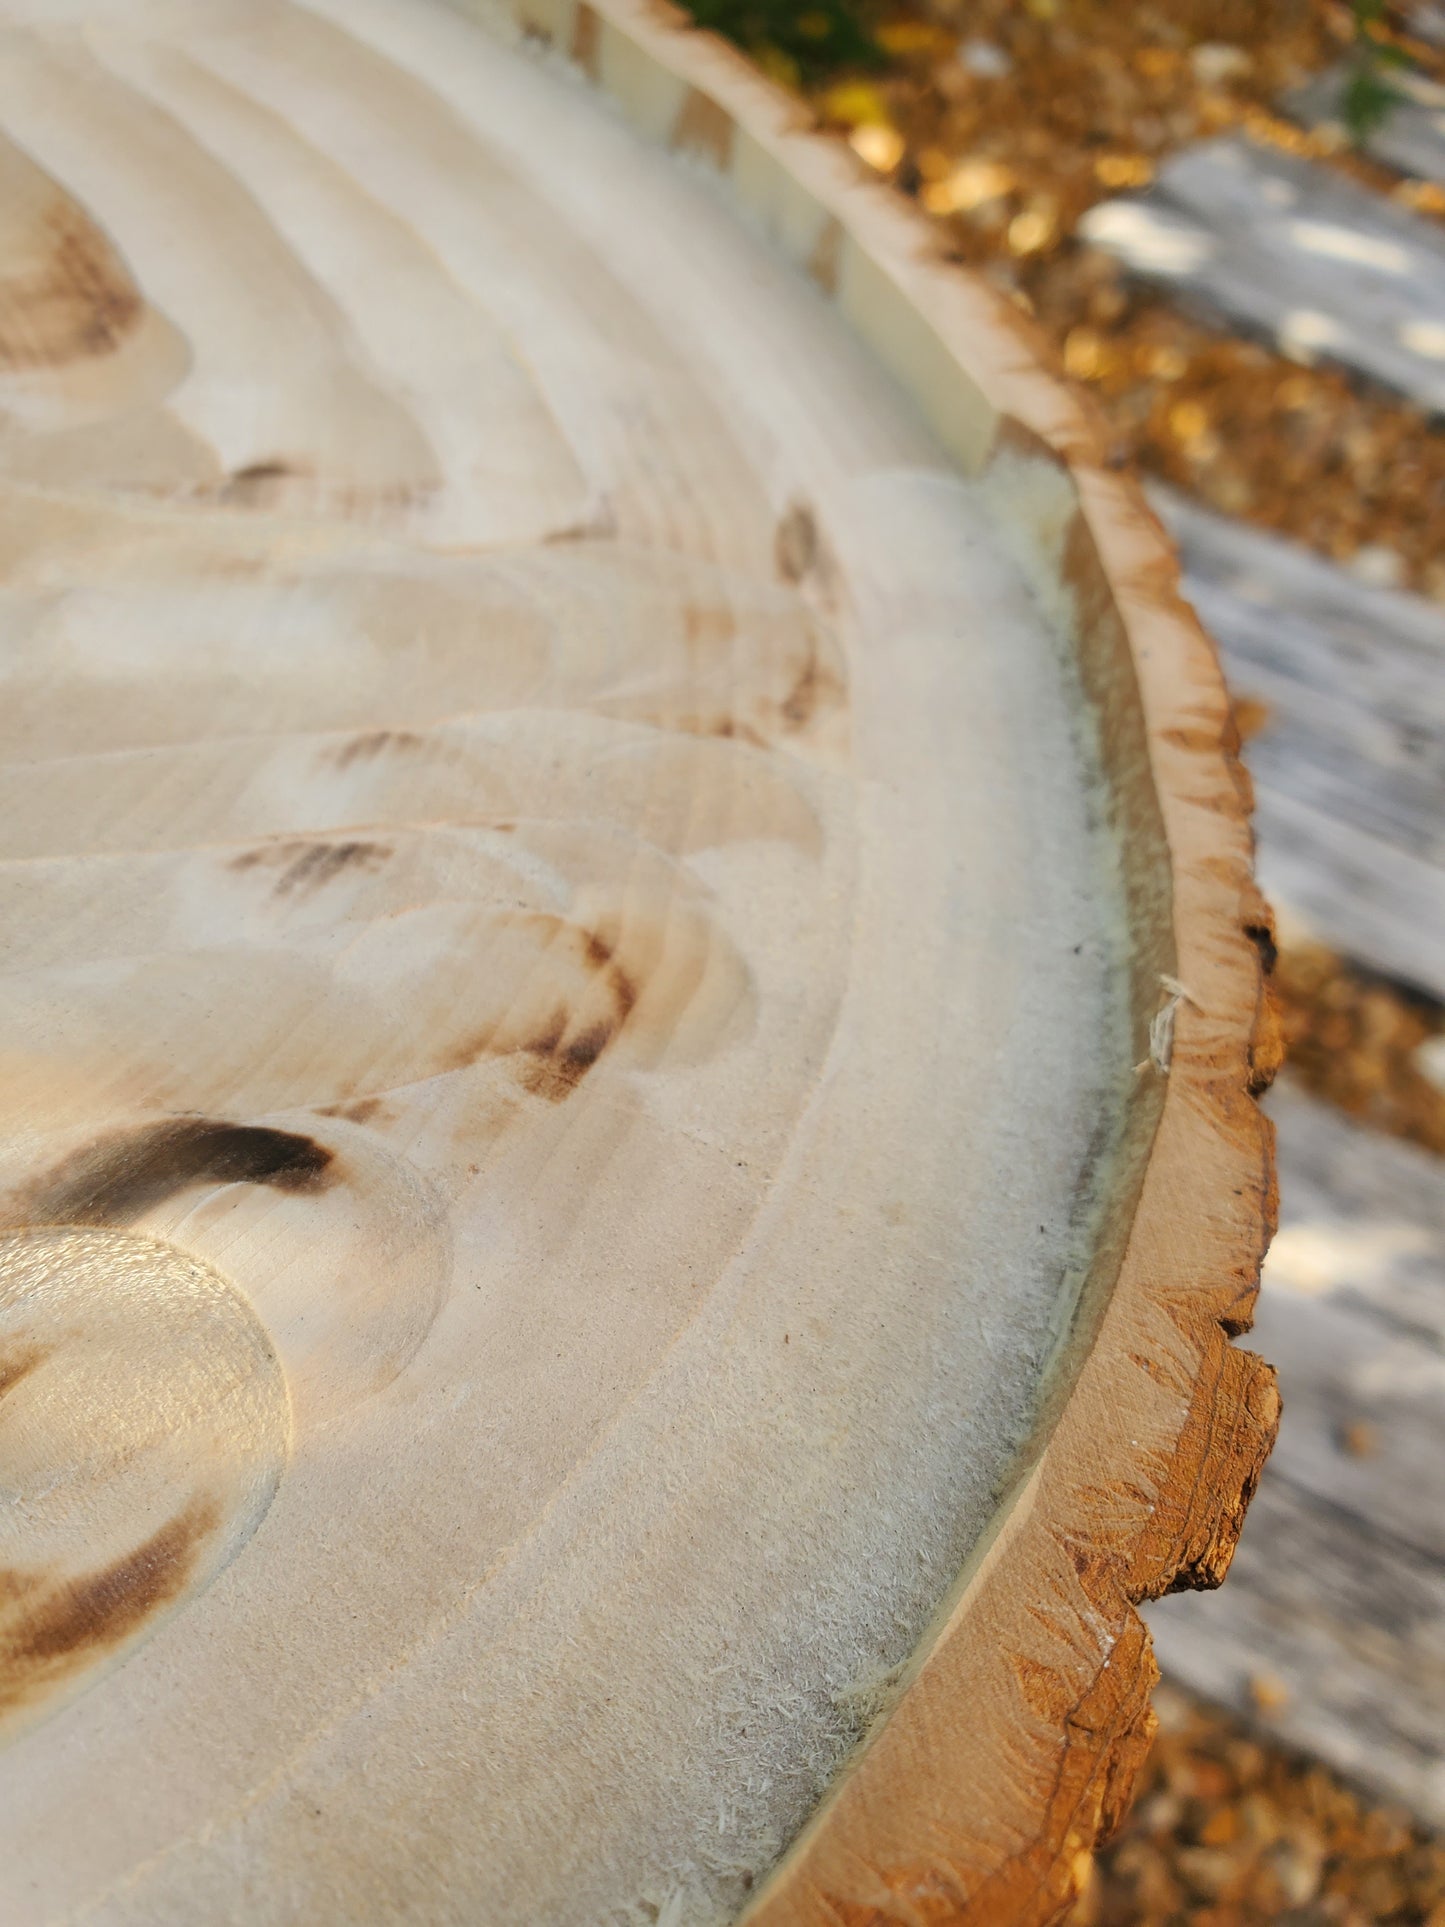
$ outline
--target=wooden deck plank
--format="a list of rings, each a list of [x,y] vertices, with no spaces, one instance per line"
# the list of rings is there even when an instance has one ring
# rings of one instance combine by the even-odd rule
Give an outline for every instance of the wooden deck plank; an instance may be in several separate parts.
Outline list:
[[[1344,823],[1338,817],[1299,803],[1269,783],[1260,783],[1255,823],[1259,841],[1258,877],[1271,900],[1339,952],[1438,999],[1445,996],[1445,906],[1441,903],[1438,869]]]
[[[1445,88],[1421,74],[1403,70],[1388,74],[1388,83],[1399,98],[1383,119],[1362,141],[1369,156],[1414,178],[1445,184]],[[1292,116],[1311,129],[1331,126],[1345,127],[1342,97],[1348,74],[1343,69],[1322,75],[1288,96],[1284,104]]]
[[[1258,1717],[1253,1692],[1260,1674],[1274,1677],[1288,1694],[1269,1720],[1281,1736],[1385,1797],[1402,1800],[1433,1824],[1445,1824],[1445,1452],[1445,1191],[1438,1162],[1421,1151],[1361,1128],[1286,1083],[1270,1100],[1280,1136],[1281,1232],[1267,1264],[1254,1341],[1280,1368],[1285,1411],[1279,1446],[1261,1485],[1229,1580],[1220,1595],[1169,1598],[1149,1610],[1162,1665],[1183,1686]]]
[[[1422,1151],[1372,1134],[1297,1091],[1285,1088],[1274,1105],[1279,1147],[1281,1222],[1275,1249],[1267,1261],[1256,1326],[1256,1343],[1279,1367],[1287,1414],[1274,1459],[1275,1470],[1297,1488],[1365,1520],[1445,1569],[1445,1183],[1438,1162]],[[1370,1183],[1357,1176],[1353,1192],[1337,1196],[1329,1180],[1341,1178],[1351,1156],[1369,1160]]]
[[[1402,1330],[1372,1311],[1306,1297],[1288,1299],[1277,1283],[1261,1304],[1256,1344],[1279,1364],[1289,1418],[1276,1448],[1276,1471],[1298,1489],[1373,1524],[1445,1571],[1445,1477],[1431,1477],[1425,1469],[1441,1456],[1445,1434],[1445,1352],[1421,1330]]]
[[[1202,1697],[1230,1707],[1378,1796],[1404,1804],[1429,1824],[1445,1827],[1445,1574],[1438,1565],[1374,1533],[1355,1516],[1295,1487],[1277,1471],[1267,1474],[1255,1499],[1230,1576],[1220,1593],[1170,1596],[1146,1610],[1165,1675]],[[1254,1690],[1265,1682],[1284,1688],[1284,1703],[1262,1715]]]
[[[1445,611],[1432,601],[1371,587],[1298,546],[1209,514],[1168,493],[1155,498],[1181,545],[1186,592],[1221,648],[1235,693],[1264,701],[1268,723],[1249,745],[1246,758],[1257,787],[1261,882],[1284,909],[1334,947],[1385,973],[1445,1000]]]
[[[1300,360],[1328,358],[1433,410],[1445,411],[1445,231],[1323,166],[1232,135],[1186,148],[1167,162],[1149,192],[1104,203],[1087,213],[1078,230],[1085,240],[1113,254],[1138,275],[1173,289],[1182,301],[1212,319],[1263,336]]]
[[[1223,1593],[1167,1599],[1149,1610],[1162,1665],[1182,1685],[1243,1712],[1372,1791],[1445,1827],[1445,1184],[1437,1159],[1360,1127],[1286,1083],[1275,1094],[1283,1219],[1266,1271],[1254,1343],[1279,1366],[1286,1415]],[[1264,704],[1267,720],[1246,751],[1257,794],[1261,882],[1289,917],[1354,959],[1445,1000],[1445,610],[1425,600],[1375,588],[1303,549],[1165,496],[1158,503],[1181,545],[1187,594],[1218,641],[1235,692]],[[1315,164],[1229,136],[1176,155],[1149,193],[1104,205],[1085,219],[1083,235],[1211,321],[1265,337],[1301,361],[1326,357],[1433,410],[1445,409],[1445,231]],[[1445,181],[1445,91],[1421,83],[1369,142],[1376,157],[1420,178]],[[1311,125],[1338,114],[1337,76],[1289,103]],[[1263,1675],[1284,1687],[1283,1703],[1265,1714],[1256,1692]]]
[[[1436,1348],[1445,1350],[1445,1168],[1427,1152],[1359,1124],[1285,1080],[1271,1094],[1267,1106],[1276,1124],[1283,1186],[1280,1229],[1266,1263],[1267,1305],[1278,1295],[1282,1303],[1322,1294],[1331,1301],[1368,1309],[1405,1331],[1425,1334]]]

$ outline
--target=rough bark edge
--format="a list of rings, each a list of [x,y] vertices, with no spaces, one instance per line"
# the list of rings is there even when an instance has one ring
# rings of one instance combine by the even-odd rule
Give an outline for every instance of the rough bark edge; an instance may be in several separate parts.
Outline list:
[[[1162,1002],[1172,1003],[1172,1050],[1163,1095],[1122,1257],[1048,1437],[913,1663],[901,1695],[746,1910],[747,1927],[1043,1923],[1067,1911],[1085,1858],[1121,1817],[1154,1727],[1148,1700],[1158,1674],[1137,1604],[1171,1590],[1220,1584],[1278,1423],[1273,1370],[1228,1340],[1246,1329],[1275,1210],[1272,1139],[1254,1100],[1274,1075],[1281,1049],[1265,983],[1273,947],[1271,918],[1251,879],[1250,793],[1215,652],[1179,595],[1177,560],[1135,483],[1116,473],[1102,419],[1048,370],[1048,351],[1027,320],[985,284],[945,261],[933,226],[869,177],[842,144],[811,132],[807,111],[662,0],[498,0],[523,31],[579,64],[648,138],[695,155],[726,179],[740,204],[823,290],[922,408],[943,445],[969,470],[1017,450],[1065,467],[1079,503],[1060,560],[1074,592],[1081,663],[1109,742],[1135,720],[1145,753],[1110,764],[1120,809],[1157,817],[1165,847],[1166,929],[1140,932],[1142,956],[1167,939],[1173,987],[1135,984],[1139,1041]],[[461,11],[491,12],[486,0],[451,0]],[[1140,915],[1152,880],[1139,875]]]

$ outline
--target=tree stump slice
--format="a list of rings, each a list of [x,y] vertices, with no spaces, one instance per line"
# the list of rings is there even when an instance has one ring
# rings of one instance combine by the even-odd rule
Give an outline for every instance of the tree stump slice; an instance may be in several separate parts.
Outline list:
[[[1136,1602],[1221,1577],[1277,1417],[1272,1375],[1227,1341],[1246,1327],[1273,1202],[1267,1137],[1253,1100],[1273,1067],[1245,798],[1223,686],[1158,526],[1010,307],[941,260],[935,235],[732,53],[645,0],[447,10],[422,0],[2,0],[0,327],[4,973],[0,1020],[0,1913],[7,1922],[817,1922],[1043,1921],[1058,1911],[1147,1743],[1152,1665]]]

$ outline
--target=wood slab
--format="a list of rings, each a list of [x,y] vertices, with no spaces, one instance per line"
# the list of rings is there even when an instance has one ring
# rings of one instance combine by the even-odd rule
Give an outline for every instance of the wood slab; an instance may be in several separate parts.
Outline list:
[[[0,1913],[7,1922],[614,1921],[1045,1920],[1068,1898],[1083,1850],[1120,1811],[1150,1727],[1141,1597],[1222,1577],[1278,1411],[1269,1369],[1227,1342],[1248,1325],[1273,1190],[1256,1102],[1277,1055],[1260,983],[1267,946],[1225,693],[1158,526],[1006,305],[937,258],[934,238],[736,57],[641,1],[453,13],[418,0],[4,1],[0,53],[8,246],[0,295],[3,998],[0,1002],[0,1455],[13,1503],[0,1517]]]

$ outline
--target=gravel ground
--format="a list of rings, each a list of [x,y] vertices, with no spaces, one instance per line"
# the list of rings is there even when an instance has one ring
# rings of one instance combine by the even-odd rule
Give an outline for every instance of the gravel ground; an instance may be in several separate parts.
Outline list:
[[[1407,1817],[1365,1802],[1322,1768],[1271,1747],[1264,1737],[1164,1686],[1155,1696],[1160,1732],[1139,1787],[1134,1810],[1117,1839],[1096,1859],[1068,1927],[1254,1927],[1254,1923],[1282,1923],[1286,1927],[1366,1927],[1367,1923],[1390,1923],[1390,1927],[1445,1927],[1445,1844],[1418,1831]]]

